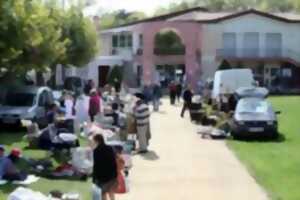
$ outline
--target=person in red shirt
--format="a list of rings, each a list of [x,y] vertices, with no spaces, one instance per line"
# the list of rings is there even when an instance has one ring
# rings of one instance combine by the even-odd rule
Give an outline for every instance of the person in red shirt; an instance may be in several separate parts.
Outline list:
[[[172,81],[169,86],[169,92],[171,105],[174,105],[175,103],[177,91],[177,89],[176,85],[174,81]]]
[[[95,116],[99,114],[100,112],[100,106],[101,100],[99,94],[96,90],[97,89],[94,89],[92,90],[91,91],[89,105],[89,114],[91,122],[94,122],[95,118]]]

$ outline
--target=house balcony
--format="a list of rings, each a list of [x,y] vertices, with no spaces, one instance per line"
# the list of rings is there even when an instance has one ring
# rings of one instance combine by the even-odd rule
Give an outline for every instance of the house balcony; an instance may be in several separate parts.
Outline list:
[[[218,60],[222,60],[243,61],[285,61],[294,62],[299,64],[300,62],[300,53],[294,51],[289,49],[249,49],[245,48],[243,49],[218,49],[216,53],[216,57]]]

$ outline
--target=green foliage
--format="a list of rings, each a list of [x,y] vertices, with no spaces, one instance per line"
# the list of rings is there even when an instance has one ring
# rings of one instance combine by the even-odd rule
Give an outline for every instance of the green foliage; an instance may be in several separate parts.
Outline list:
[[[232,68],[230,64],[227,60],[223,60],[218,69],[220,70],[224,70],[231,69]]]
[[[67,50],[66,55],[62,61],[63,64],[68,64],[76,66],[82,66],[90,61],[98,51],[97,40],[97,33],[95,27],[89,19],[85,18],[78,8],[74,7],[69,9],[63,19],[65,21],[62,25],[63,34],[63,38],[68,38],[69,42],[67,45]]]
[[[33,69],[37,69],[39,71],[44,71],[50,65],[57,60],[60,56],[66,52],[66,41],[61,39],[61,31],[59,28],[58,24],[54,19],[50,17],[50,11],[43,6],[37,1],[17,0],[19,1],[5,1],[0,4],[0,58],[1,56],[0,64],[2,68],[6,68],[9,72],[20,73]]]
[[[100,25],[102,29],[106,29],[117,26],[125,24],[139,20],[146,18],[146,17],[145,13],[136,11],[134,12],[128,12],[125,10],[120,10],[116,11],[103,14],[101,17],[100,21]]]
[[[123,69],[122,71],[123,67],[121,66],[114,66],[109,75],[108,79],[108,83],[112,85],[117,81],[120,82],[122,82],[123,78]]]
[[[176,55],[180,55],[185,53],[185,49],[184,45],[181,40],[177,33],[171,30],[167,30],[169,31],[163,31],[156,34],[155,39],[155,53],[159,55],[163,54]]]
[[[42,72],[59,63],[81,66],[93,58],[97,51],[97,38],[96,31],[91,21],[83,16],[81,11],[77,8],[73,7],[67,10],[64,10],[51,1],[44,4],[39,0],[8,0],[6,1],[1,1],[0,8],[0,66],[12,74],[23,74],[28,71],[33,69]]]
[[[199,6],[205,7],[212,11],[232,11],[243,10],[251,8],[255,8],[260,10],[269,11],[278,11],[282,12],[293,11],[300,11],[300,0],[287,0],[283,1],[277,0],[193,0],[189,1],[184,1],[180,3],[171,3],[168,7],[164,7],[158,8],[155,14],[158,15],[179,11],[194,7]]]

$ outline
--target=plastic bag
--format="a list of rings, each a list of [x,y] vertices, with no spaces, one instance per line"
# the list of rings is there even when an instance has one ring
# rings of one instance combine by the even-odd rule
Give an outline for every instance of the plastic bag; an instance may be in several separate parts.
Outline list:
[[[48,200],[48,198],[44,195],[42,193],[33,191],[29,189],[21,187],[18,187],[16,190],[9,195],[7,200]]]
[[[93,185],[92,191],[93,197],[92,199],[95,200],[102,200],[102,192],[101,188],[94,184]]]
[[[93,165],[93,151],[89,148],[83,148],[79,147],[79,148],[72,149],[72,158],[71,162],[72,164],[75,169],[82,173],[90,174],[92,173]]]

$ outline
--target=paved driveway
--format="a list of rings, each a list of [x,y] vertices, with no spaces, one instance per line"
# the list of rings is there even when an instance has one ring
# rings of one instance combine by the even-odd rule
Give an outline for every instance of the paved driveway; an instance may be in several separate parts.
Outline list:
[[[269,199],[262,189],[249,174],[244,167],[227,147],[225,142],[201,139],[196,133],[196,126],[190,123],[187,114],[185,119],[179,118],[180,107],[171,107],[166,100],[162,108],[162,112],[153,114],[151,119],[152,125],[152,133],[153,137],[150,147],[151,152],[144,156],[137,155],[133,157],[134,167],[130,174],[131,184],[131,189],[130,193],[124,195],[118,196],[119,200],[216,200],[265,200]]]

